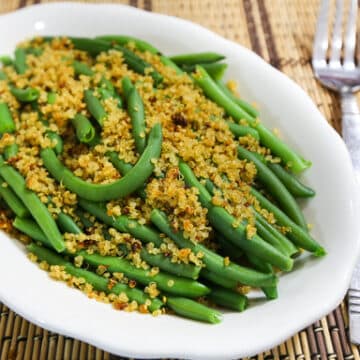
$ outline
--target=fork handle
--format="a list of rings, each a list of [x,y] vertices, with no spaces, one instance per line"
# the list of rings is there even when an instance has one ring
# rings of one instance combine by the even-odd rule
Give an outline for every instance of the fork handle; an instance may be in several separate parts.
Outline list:
[[[342,93],[341,96],[342,118],[342,132],[343,138],[348,148],[354,168],[354,173],[356,181],[360,184],[360,113],[356,98],[353,93]],[[359,260],[354,270],[352,277],[348,294],[348,304],[349,318],[350,338],[352,343],[360,344],[360,301],[359,297],[360,291],[360,263]]]
[[[342,135],[345,142],[349,151],[350,155],[356,175],[360,174],[360,112],[355,95],[350,92],[342,92],[341,95],[342,121]],[[360,178],[360,176],[356,177]]]

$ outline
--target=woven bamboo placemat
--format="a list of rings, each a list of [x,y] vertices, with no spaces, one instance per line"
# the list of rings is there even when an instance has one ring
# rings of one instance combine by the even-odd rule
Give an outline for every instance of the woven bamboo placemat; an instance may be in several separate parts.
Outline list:
[[[224,1],[184,0],[125,0],[123,1],[86,1],[101,3],[108,2],[125,4],[151,11],[174,15],[194,21],[232,40],[252,49],[267,61],[297,82],[312,98],[331,125],[339,132],[340,126],[340,112],[339,103],[336,97],[317,84],[313,77],[310,61],[313,36],[319,0],[228,0]],[[85,343],[49,332],[26,321],[0,303],[0,360],[114,360],[121,359]],[[301,359],[349,359],[360,360],[359,348],[349,343],[347,310],[345,300],[331,313],[295,335],[279,346],[262,354],[250,358],[261,360],[280,359],[284,360]],[[50,0],[0,0],[0,14],[36,3],[54,2]]]

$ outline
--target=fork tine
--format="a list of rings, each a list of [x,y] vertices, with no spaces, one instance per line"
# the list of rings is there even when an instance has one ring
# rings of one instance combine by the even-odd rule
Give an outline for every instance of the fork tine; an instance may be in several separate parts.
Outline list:
[[[349,8],[349,12],[347,28],[345,37],[344,46],[344,68],[351,69],[355,68],[354,57],[355,48],[356,42],[356,26],[358,7],[358,0],[351,0]]]
[[[333,32],[331,48],[331,56],[329,64],[329,66],[333,68],[337,68],[341,66],[340,59],[342,44],[342,27],[343,11],[344,1],[342,0],[337,0],[336,3],[336,11]]]
[[[326,66],[326,54],[328,46],[328,27],[329,5],[329,0],[323,0],[319,11],[318,20],[316,28],[316,32],[314,40],[313,51],[313,57],[312,61],[314,66]]]

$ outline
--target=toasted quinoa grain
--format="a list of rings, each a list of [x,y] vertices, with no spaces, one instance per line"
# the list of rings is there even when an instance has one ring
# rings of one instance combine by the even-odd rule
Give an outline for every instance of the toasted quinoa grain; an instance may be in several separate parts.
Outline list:
[[[154,298],[158,296],[160,293],[160,292],[157,288],[157,287],[156,283],[150,283],[149,285],[145,287],[144,291],[149,294],[150,299],[151,298]]]

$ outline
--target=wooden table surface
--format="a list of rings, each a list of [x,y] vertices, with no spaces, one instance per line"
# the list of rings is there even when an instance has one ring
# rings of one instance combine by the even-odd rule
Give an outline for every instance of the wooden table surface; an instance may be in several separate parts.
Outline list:
[[[151,11],[177,16],[200,24],[231,40],[239,43],[253,50],[271,64],[286,74],[301,86],[315,102],[328,121],[336,130],[340,132],[340,110],[337,98],[319,85],[313,78],[310,60],[313,37],[319,1],[315,0],[195,0],[131,0],[127,1],[82,1],[90,3],[121,3]],[[21,359],[31,360],[43,359],[86,360],[121,359],[77,340],[52,333],[31,324],[10,310],[4,305],[0,304],[0,360]],[[332,312],[312,325],[296,334],[281,345],[262,354],[255,355],[250,359],[350,359],[360,359],[358,347],[350,344],[348,336],[348,322],[346,304],[345,300]],[[53,1],[0,0],[0,14],[16,10],[33,4],[53,2]],[[6,34],[0,34],[0,38]]]

